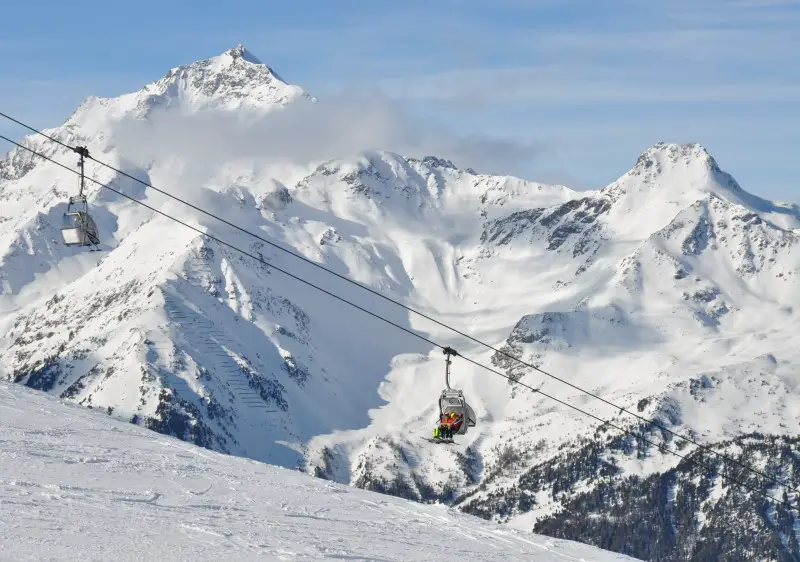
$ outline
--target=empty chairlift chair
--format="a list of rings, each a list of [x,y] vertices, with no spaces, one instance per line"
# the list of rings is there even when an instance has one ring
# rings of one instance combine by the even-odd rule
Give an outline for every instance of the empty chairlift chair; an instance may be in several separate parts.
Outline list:
[[[75,147],[74,151],[79,154],[80,182],[80,190],[78,196],[70,197],[67,210],[63,217],[61,232],[64,243],[68,246],[87,246],[96,247],[99,243],[99,238],[97,226],[88,211],[88,204],[83,193],[85,185],[84,167],[85,157],[89,156],[88,148],[82,147]],[[72,206],[77,207],[74,211]]]

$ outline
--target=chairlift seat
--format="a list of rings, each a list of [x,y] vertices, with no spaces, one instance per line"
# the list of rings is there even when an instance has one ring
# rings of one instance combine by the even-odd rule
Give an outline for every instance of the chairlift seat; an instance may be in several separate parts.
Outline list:
[[[99,244],[99,239],[97,227],[91,216],[86,211],[75,211],[65,213],[61,232],[65,245],[70,246],[89,246]]]
[[[72,148],[80,157],[78,164],[80,171],[80,189],[77,196],[69,198],[67,209],[63,216],[63,223],[61,229],[62,237],[66,246],[96,246],[100,243],[97,226],[88,212],[88,205],[84,194],[85,184],[85,177],[84,172],[85,158],[90,157],[88,149],[83,146]],[[74,206],[80,206],[81,210],[72,210]]]
[[[463,416],[465,423],[461,424],[457,434],[465,434],[469,427],[475,427],[476,423],[476,417],[473,409],[466,401],[462,391],[454,389],[444,389],[441,394],[439,401],[440,415],[447,415],[452,411],[458,416]]]

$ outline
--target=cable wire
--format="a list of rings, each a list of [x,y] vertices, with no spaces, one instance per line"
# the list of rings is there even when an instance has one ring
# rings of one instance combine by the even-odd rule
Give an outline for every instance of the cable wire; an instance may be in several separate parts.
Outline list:
[[[88,156],[93,161],[158,192],[259,240],[273,247],[371,293],[400,307],[519,363],[615,408],[621,413],[625,413],[653,426],[718,457],[782,486],[786,486],[800,495],[800,490],[792,486],[786,481],[782,481],[666,427],[653,420],[635,413],[600,396],[543,370],[538,367],[433,318],[362,284],[264,238],[199,207],[95,158]],[[271,264],[267,265],[373,316],[382,319],[400,329],[442,349],[442,346],[400,325],[383,318],[359,306],[279,268]],[[220,243],[228,246],[266,264],[263,260],[252,255],[166,214],[144,203],[91,178],[85,178],[142,205],[155,212],[172,219]],[[77,151],[75,148],[20,121],[0,111],[1,116],[72,151]],[[76,171],[38,152],[1,135],[2,139],[54,163],[77,175]],[[503,374],[504,378],[556,400],[537,389]],[[477,365],[496,373],[494,369],[475,363]],[[586,414],[611,425],[600,418],[588,413]],[[667,450],[672,453],[685,458],[674,451]],[[464,357],[469,363],[473,361]]]

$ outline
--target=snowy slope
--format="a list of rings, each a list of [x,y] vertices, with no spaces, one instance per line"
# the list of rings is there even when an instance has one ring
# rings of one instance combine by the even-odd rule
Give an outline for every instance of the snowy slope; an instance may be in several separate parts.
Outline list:
[[[470,560],[595,561],[634,560],[580,544],[514,531],[441,506],[425,506],[323,481],[281,468],[203,450],[171,438],[161,436],[5,382],[0,382],[0,502],[8,512],[0,520],[0,549],[5,560],[135,560],[148,559],[171,560],[425,560],[457,557]]]
[[[417,158],[376,150],[340,160],[270,167],[255,159],[232,156],[220,166],[170,153],[134,158],[118,149],[133,122],[200,130],[211,111],[266,118],[278,108],[309,101],[305,95],[264,94],[282,83],[241,48],[179,69],[137,93],[87,103],[62,126],[49,132],[68,142],[88,144],[92,154],[296,252],[629,409],[711,445],[753,431],[790,436],[800,429],[797,317],[800,215],[797,207],[767,202],[747,192],[726,174],[702,146],[659,143],[645,150],[632,169],[606,188],[590,192],[474,172],[437,157]],[[323,477],[418,500],[454,502],[462,509],[528,529],[603,480],[600,474],[582,473],[566,492],[529,475],[563,461],[564,450],[614,463],[623,469],[609,478],[665,473],[679,460],[652,447],[610,446],[592,420],[457,359],[452,382],[464,390],[478,417],[478,426],[451,448],[428,444],[445,370],[441,351],[241,255],[91,184],[88,195],[105,243],[100,254],[65,248],[58,241],[57,225],[76,176],[14,150],[0,165],[0,376],[216,450],[305,470]],[[639,430],[635,419],[432,323],[396,307],[96,165],[91,175],[392,320],[599,416]],[[25,141],[66,164],[75,157],[38,138]],[[644,427],[657,442],[667,437]],[[521,497],[514,490],[524,486],[532,495]]]

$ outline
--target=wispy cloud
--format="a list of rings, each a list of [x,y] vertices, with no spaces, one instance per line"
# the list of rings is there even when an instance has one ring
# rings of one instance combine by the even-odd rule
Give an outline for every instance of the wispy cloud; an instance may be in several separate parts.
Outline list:
[[[441,124],[415,118],[401,104],[372,92],[348,92],[337,97],[327,98],[321,103],[298,103],[255,120],[243,120],[239,114],[223,111],[207,111],[187,117],[176,111],[165,110],[144,121],[127,122],[117,130],[115,141],[118,151],[134,161],[145,164],[159,154],[170,153],[179,158],[203,163],[207,170],[195,170],[199,175],[208,174],[227,161],[241,158],[264,163],[292,162],[298,165],[309,165],[336,158],[351,158],[372,150],[387,150],[410,156],[420,157],[431,154],[449,158],[462,166],[470,166],[487,173],[508,173],[509,169],[520,168],[537,159],[547,148],[541,143],[528,143],[476,134],[460,135]]]
[[[601,61],[606,57],[621,57],[613,59],[605,59],[605,63],[624,66],[654,55],[663,61],[715,61],[731,64],[745,61],[761,61],[790,60],[792,56],[790,46],[799,44],[795,30],[774,30],[766,35],[763,31],[752,29],[722,29],[711,27],[688,26],[675,29],[657,29],[608,32],[579,32],[557,31],[530,36],[516,35],[507,38],[512,47],[524,52],[536,53],[538,57],[551,57],[560,60],[568,60],[576,55],[589,55],[592,60]]]
[[[501,69],[490,68],[448,72],[434,75],[415,77],[414,81],[400,80],[384,80],[385,90],[401,98],[431,101],[449,101],[467,104],[535,103],[562,104],[607,102],[650,103],[713,102],[755,102],[796,101],[800,96],[800,84],[762,83],[745,80],[734,81],[730,79],[724,82],[706,78],[643,71],[631,72],[609,69],[582,69],[578,72],[556,66]]]
[[[704,2],[696,2],[692,0],[677,0],[664,6],[662,14],[670,19],[681,22],[690,22],[707,26],[723,24],[753,27],[768,25],[775,27],[787,27],[796,24],[800,17],[800,3],[796,0],[708,0]]]
[[[800,33],[795,25],[762,23],[737,26],[719,26],[715,20],[703,17],[705,10],[718,11],[723,7],[713,0],[701,5],[678,0],[667,7],[630,7],[637,15],[629,22],[630,14],[599,31],[595,28],[542,26],[535,31],[514,29],[496,30],[475,28],[482,41],[475,48],[494,52],[493,60],[485,64],[464,65],[433,73],[420,72],[415,76],[384,79],[381,83],[388,93],[407,99],[481,105],[509,103],[564,103],[629,102],[662,103],[705,102],[767,102],[796,100],[800,91],[800,76],[796,70],[795,55],[800,49]],[[744,1],[736,8],[726,3],[725,17],[765,12]],[[797,4],[784,1],[776,6],[784,16],[790,10],[798,16]],[[666,16],[685,16],[688,21],[670,21]]]

